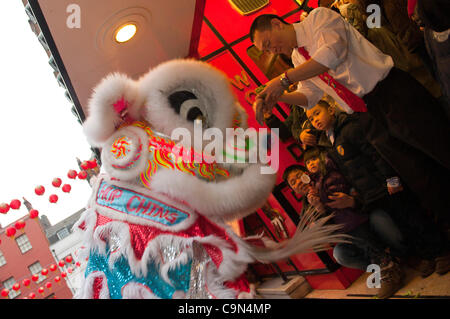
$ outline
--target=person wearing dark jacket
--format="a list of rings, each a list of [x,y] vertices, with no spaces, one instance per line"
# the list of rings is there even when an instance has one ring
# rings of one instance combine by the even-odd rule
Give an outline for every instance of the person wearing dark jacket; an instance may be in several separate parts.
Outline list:
[[[435,271],[440,274],[444,274],[450,270],[450,255],[448,251],[448,241],[431,219],[426,217],[423,209],[415,197],[401,181],[399,176],[379,154],[375,148],[366,140],[357,114],[340,113],[335,115],[334,109],[322,100],[319,104],[307,111],[308,119],[314,127],[322,132],[317,145],[328,148],[328,154],[348,181],[356,190],[359,195],[359,200],[349,201],[344,193],[336,197],[334,206],[342,208],[351,206],[358,208],[363,212],[368,212],[377,208],[382,209],[389,213],[391,217],[399,228],[409,249],[409,254],[418,256],[423,259],[425,265],[422,274],[427,275]]]
[[[351,198],[356,196],[351,191],[351,186],[339,171],[323,149],[315,148],[309,148],[303,155],[304,162],[310,174],[311,182],[316,191],[308,194],[308,200],[314,207],[319,203],[325,206],[325,214],[333,214],[333,222],[343,226],[342,231],[352,236],[351,243],[341,243],[336,245],[333,250],[333,255],[338,263],[349,268],[356,268],[367,272],[367,267],[372,264],[380,265],[383,270],[383,275],[394,280],[384,280],[381,288],[376,295],[380,298],[390,298],[402,285],[403,271],[390,254],[384,251],[391,243],[395,250],[407,251],[407,247],[403,245],[400,232],[388,214],[380,209],[376,209],[367,214],[359,212],[355,207],[334,207],[327,206],[337,194],[348,194]]]

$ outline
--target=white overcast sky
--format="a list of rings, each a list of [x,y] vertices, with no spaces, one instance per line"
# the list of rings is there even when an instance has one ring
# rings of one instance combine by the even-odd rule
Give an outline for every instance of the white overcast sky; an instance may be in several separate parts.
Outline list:
[[[0,203],[9,203],[13,199],[27,198],[40,213],[46,215],[53,225],[79,210],[86,205],[91,189],[85,180],[71,180],[66,177],[69,169],[78,169],[76,156],[82,160],[89,159],[91,155],[91,150],[82,132],[82,128],[71,111],[71,105],[64,95],[64,89],[59,86],[55,78],[46,53],[28,24],[28,19],[21,0],[1,0],[0,7],[1,44],[0,49],[0,110],[0,134],[1,138],[0,157]],[[0,224],[4,227],[29,213],[23,204],[20,210],[10,210],[6,215],[0,214]],[[52,186],[51,182],[54,177],[60,177],[64,183],[69,183],[73,190],[68,194]],[[38,185],[43,185],[46,189],[44,196],[37,196],[33,189]],[[47,197],[53,193],[59,196],[58,204],[50,204]]]

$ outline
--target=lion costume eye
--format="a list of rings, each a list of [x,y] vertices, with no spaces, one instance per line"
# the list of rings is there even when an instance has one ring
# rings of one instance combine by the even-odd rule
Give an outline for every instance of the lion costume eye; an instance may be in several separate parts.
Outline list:
[[[189,121],[193,122],[196,120],[200,119],[204,121],[205,115],[202,110],[200,102],[196,96],[192,92],[188,91],[178,91],[173,93],[168,97],[169,103],[173,110],[177,113],[183,118],[187,119]]]

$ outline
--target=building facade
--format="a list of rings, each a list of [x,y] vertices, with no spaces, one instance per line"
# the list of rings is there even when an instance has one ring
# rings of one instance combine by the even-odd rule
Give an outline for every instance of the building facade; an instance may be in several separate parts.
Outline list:
[[[8,298],[16,299],[46,299],[50,298],[63,299],[71,299],[73,295],[67,284],[66,280],[62,274],[64,270],[57,264],[50,248],[50,244],[38,219],[31,219],[27,216],[22,219],[25,223],[25,227],[17,230],[14,236],[8,237],[6,234],[7,229],[11,227],[15,227],[15,223],[0,229],[0,290],[5,289],[9,290]],[[13,287],[18,283],[21,287]]]

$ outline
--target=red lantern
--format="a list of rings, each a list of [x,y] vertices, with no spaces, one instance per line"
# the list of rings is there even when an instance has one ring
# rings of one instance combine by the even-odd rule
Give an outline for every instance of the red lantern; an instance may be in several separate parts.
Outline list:
[[[31,281],[37,282],[39,279],[39,275],[35,274],[33,274],[31,278],[33,280]]]
[[[78,178],[81,179],[86,179],[87,177],[87,173],[86,171],[82,171],[78,173]]]
[[[47,276],[48,272],[49,272],[48,269],[45,268],[41,270],[41,274],[44,276]]]
[[[5,214],[9,211],[10,207],[7,203],[3,203],[1,204],[0,205],[0,213]]]
[[[19,283],[15,283],[12,287],[12,288],[14,291],[18,291],[20,288],[20,284]]]
[[[9,290],[5,288],[6,289],[2,289],[1,291],[1,295],[4,297],[8,297],[9,294]]]
[[[89,169],[93,169],[97,167],[97,163],[96,159],[94,159],[86,162],[88,162]]]
[[[12,237],[13,238],[16,233],[16,229],[13,227],[9,227],[8,229],[7,227],[6,234],[8,237]]]
[[[31,280],[27,278],[23,280],[22,283],[25,287],[29,287],[29,286],[31,282]]]
[[[52,185],[55,187],[60,187],[60,186],[62,182],[63,181],[59,178],[54,178],[52,181]]]
[[[67,263],[72,263],[73,260],[72,255],[71,257],[70,255],[66,257],[65,260]]]
[[[68,175],[67,173],[68,178],[73,179],[75,179],[77,176],[77,172],[74,170],[69,170]]]
[[[52,285],[52,283],[51,282],[47,282],[45,286],[47,287],[45,288],[51,289]]]
[[[87,161],[83,161],[80,165],[80,167],[84,170],[86,170],[90,168],[89,165],[89,163]]]
[[[58,196],[54,194],[50,195],[49,199],[50,203],[56,203],[58,200]]]
[[[44,287],[40,287],[38,290],[39,293],[43,294],[44,292]]]
[[[61,277],[57,276],[54,278],[55,283],[56,281],[58,284],[61,280]]]
[[[35,292],[34,294],[33,292],[29,294],[28,297],[30,299],[34,299],[36,297]]]
[[[31,219],[33,219],[37,218],[39,214],[38,210],[34,209],[32,209],[31,211],[30,209],[29,215]]]
[[[62,188],[63,192],[69,193],[71,190],[71,186],[68,184],[64,184]]]
[[[65,265],[65,261],[64,260],[60,260],[58,264],[60,267],[64,267]]]
[[[58,267],[54,264],[52,264],[52,266],[51,264],[49,268],[50,270],[50,271],[54,272],[57,268]]]
[[[26,225],[25,221],[21,220],[17,221],[15,224],[15,228],[18,230],[22,230],[25,226]]]
[[[72,267],[68,267],[67,271],[70,275],[73,271],[73,268]]]
[[[11,201],[10,206],[13,209],[18,210],[20,208],[21,204],[20,200],[15,199]]]
[[[62,278],[64,278],[68,275],[64,272],[62,272],[61,275]]]
[[[43,195],[45,193],[45,189],[44,186],[40,185],[35,188],[35,193],[39,196]]]
[[[80,262],[76,262],[76,266],[79,267],[81,266],[81,263]]]

